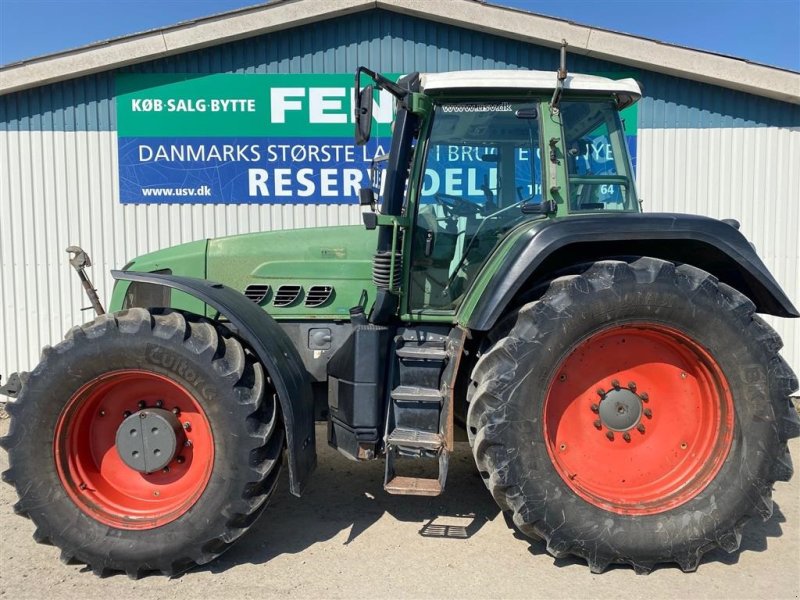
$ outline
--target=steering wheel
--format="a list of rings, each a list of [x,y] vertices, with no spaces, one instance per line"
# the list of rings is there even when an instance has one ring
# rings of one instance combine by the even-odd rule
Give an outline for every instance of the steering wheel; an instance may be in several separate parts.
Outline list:
[[[461,197],[442,193],[435,193],[434,198],[439,205],[450,215],[465,217],[475,216],[482,213],[483,209],[480,205],[476,204]]]

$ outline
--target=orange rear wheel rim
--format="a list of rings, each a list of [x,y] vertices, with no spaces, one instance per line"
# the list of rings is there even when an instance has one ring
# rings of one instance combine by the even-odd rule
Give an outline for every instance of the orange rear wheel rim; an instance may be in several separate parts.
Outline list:
[[[558,473],[572,490],[589,503],[612,512],[629,515],[657,514],[684,504],[702,492],[719,472],[732,445],[734,424],[733,402],[728,383],[719,365],[705,348],[675,329],[660,324],[642,323],[607,328],[578,343],[559,365],[547,392],[544,405],[544,431],[548,453]]]

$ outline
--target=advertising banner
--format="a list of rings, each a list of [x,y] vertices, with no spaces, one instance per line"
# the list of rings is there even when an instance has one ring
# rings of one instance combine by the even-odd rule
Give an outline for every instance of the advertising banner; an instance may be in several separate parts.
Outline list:
[[[343,204],[358,202],[358,189],[367,183],[367,169],[373,157],[387,152],[393,114],[393,98],[386,92],[375,93],[373,139],[364,148],[353,145],[353,76],[346,74],[322,75],[285,74],[281,75],[216,74],[199,76],[166,74],[121,74],[116,77],[120,194],[121,203],[193,203],[216,204],[271,203]]]
[[[368,168],[373,158],[389,151],[394,100],[387,92],[375,92],[372,140],[361,148],[353,143],[353,74],[148,74],[128,73],[116,75],[116,99],[120,195],[121,203],[202,204],[357,204],[359,188],[368,184]],[[635,157],[635,114],[625,122],[627,136]]]

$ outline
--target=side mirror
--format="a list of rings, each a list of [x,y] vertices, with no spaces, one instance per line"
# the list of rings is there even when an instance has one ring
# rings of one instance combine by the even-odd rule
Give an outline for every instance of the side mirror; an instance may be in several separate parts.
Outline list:
[[[357,145],[361,146],[367,143],[370,138],[372,123],[373,95],[374,85],[368,85],[359,91],[356,97],[355,115],[355,141]]]
[[[362,187],[359,192],[360,206],[367,206],[375,210],[376,202],[375,194],[372,188],[366,187]]]

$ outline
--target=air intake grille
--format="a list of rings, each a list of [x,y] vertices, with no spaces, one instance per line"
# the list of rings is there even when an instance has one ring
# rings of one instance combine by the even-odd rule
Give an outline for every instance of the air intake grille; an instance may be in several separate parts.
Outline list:
[[[333,292],[333,288],[331,286],[319,285],[315,285],[310,287],[306,295],[305,302],[305,307],[317,307],[326,303],[330,298]]]
[[[260,304],[265,298],[269,292],[270,286],[266,284],[249,284],[244,292],[245,296],[256,304]]]
[[[282,285],[277,290],[272,304],[276,307],[283,307],[291,305],[297,300],[302,288],[298,285]]]

